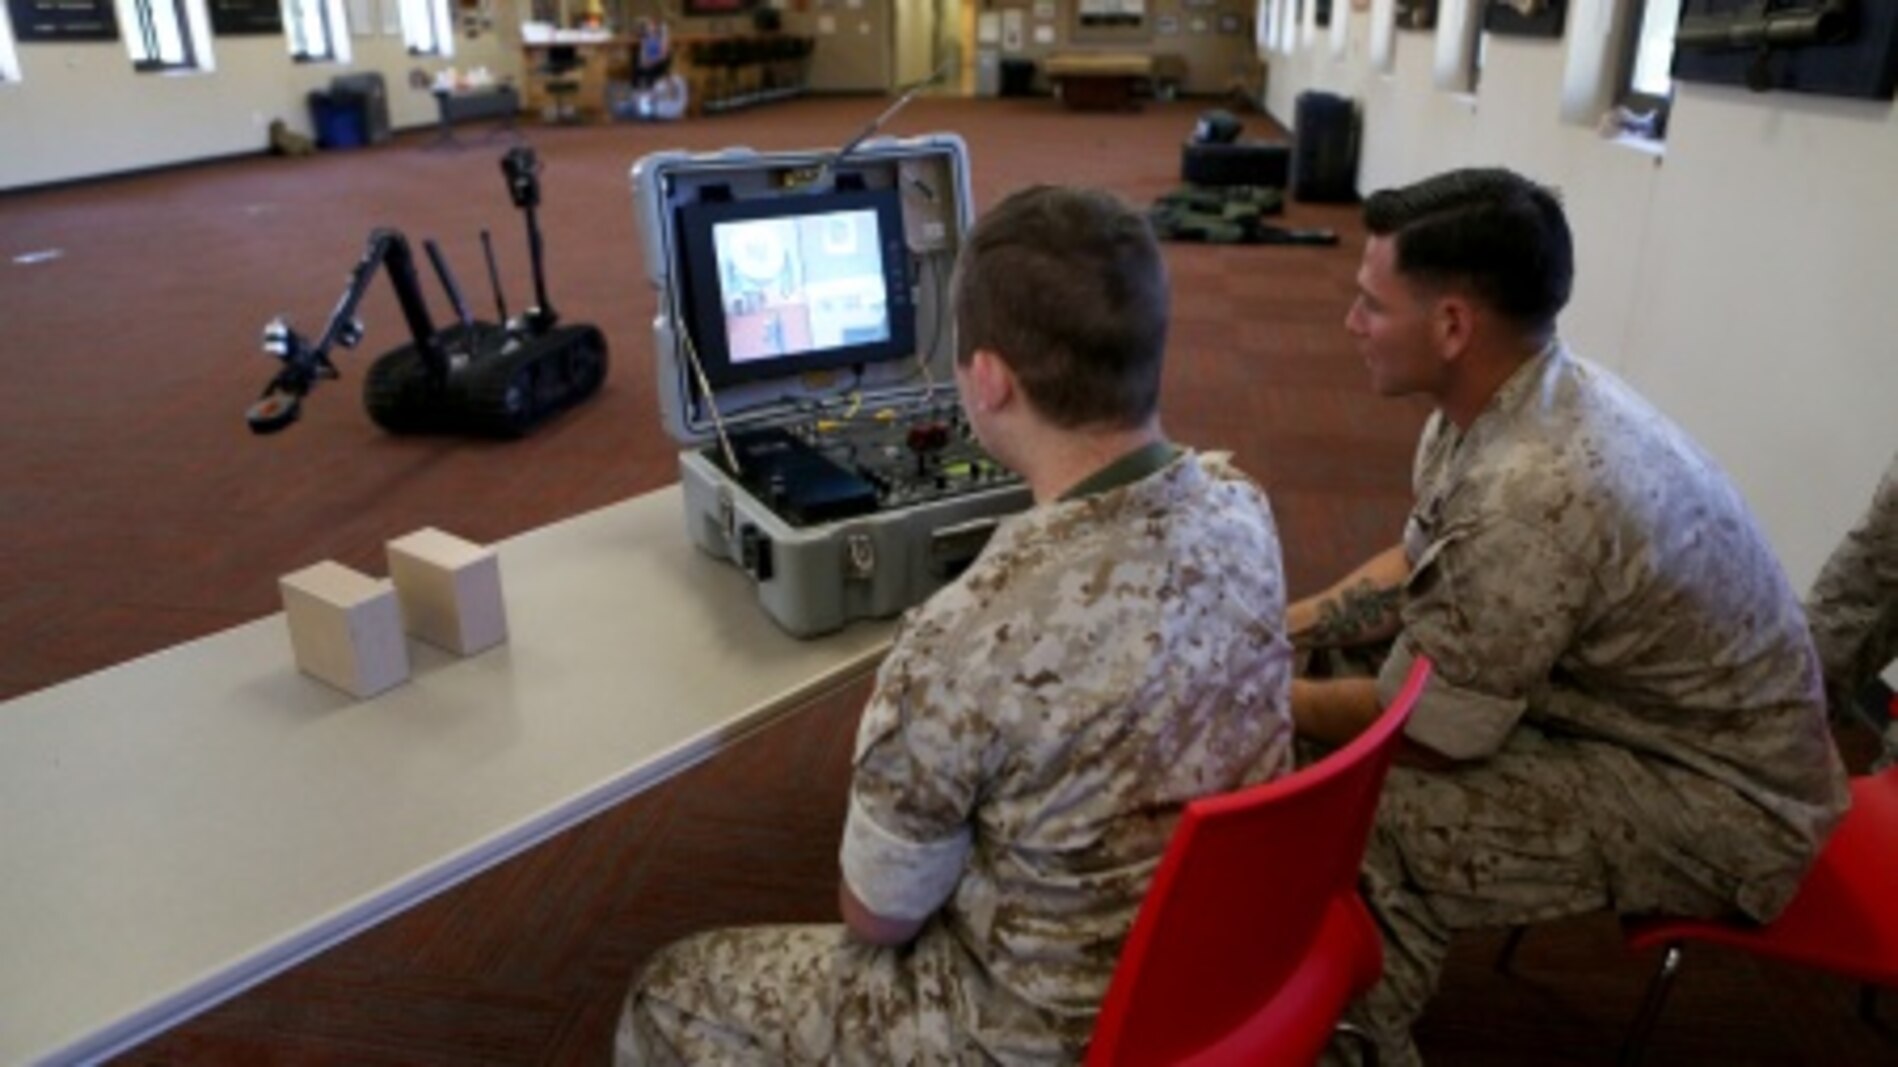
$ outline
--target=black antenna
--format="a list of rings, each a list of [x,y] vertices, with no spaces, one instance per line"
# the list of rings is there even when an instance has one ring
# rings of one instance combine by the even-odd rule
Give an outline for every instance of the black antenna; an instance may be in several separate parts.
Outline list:
[[[491,287],[496,302],[499,325],[505,328],[508,322],[508,313],[489,231],[484,228],[479,232],[490,279]]]
[[[437,244],[433,239],[424,239],[424,247],[462,327],[464,343],[473,343],[473,322],[456,280]]]
[[[921,91],[943,80],[957,61],[953,56],[927,78],[911,86],[890,106],[868,124],[854,137],[821,164],[809,184],[813,191],[826,191],[831,183],[836,167],[864,141],[878,132],[885,123],[906,106]]]

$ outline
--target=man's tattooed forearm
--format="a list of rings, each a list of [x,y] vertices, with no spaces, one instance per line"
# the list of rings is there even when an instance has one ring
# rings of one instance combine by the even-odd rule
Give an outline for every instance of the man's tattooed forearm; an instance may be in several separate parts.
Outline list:
[[[1303,643],[1318,646],[1348,646],[1389,636],[1397,626],[1402,597],[1401,587],[1379,588],[1366,580],[1341,592],[1338,596],[1319,605],[1317,621]]]

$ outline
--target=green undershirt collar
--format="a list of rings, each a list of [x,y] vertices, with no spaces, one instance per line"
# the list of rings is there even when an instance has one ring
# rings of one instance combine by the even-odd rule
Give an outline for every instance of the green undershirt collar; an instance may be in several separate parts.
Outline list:
[[[1161,470],[1183,453],[1179,447],[1167,441],[1154,441],[1122,456],[1070,488],[1059,497],[1059,501],[1071,501],[1099,495],[1133,483]]]

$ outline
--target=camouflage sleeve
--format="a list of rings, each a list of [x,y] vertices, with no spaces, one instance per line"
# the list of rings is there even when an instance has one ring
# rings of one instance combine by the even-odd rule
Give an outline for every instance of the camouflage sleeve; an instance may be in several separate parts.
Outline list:
[[[1528,694],[1542,686],[1577,632],[1591,596],[1593,577],[1590,568],[1563,550],[1545,530],[1504,517],[1431,543],[1417,560],[1406,588],[1403,631],[1379,678],[1379,695],[1387,702],[1399,690],[1415,656],[1428,654],[1437,667],[1405,731],[1412,740],[1456,760],[1477,759],[1496,752],[1524,712]]]
[[[845,879],[858,900],[876,914],[894,919],[922,919],[946,901],[961,876],[971,844],[970,816],[980,784],[981,753],[976,742],[990,733],[972,724],[962,704],[944,698],[945,687],[933,680],[928,650],[898,649],[886,666],[860,724],[850,801],[840,859]]]
[[[1807,613],[1824,674],[1828,701],[1835,715],[1849,708],[1859,689],[1898,656],[1898,459],[1896,455],[1884,476],[1866,513],[1834,550],[1823,567],[1807,599]]]

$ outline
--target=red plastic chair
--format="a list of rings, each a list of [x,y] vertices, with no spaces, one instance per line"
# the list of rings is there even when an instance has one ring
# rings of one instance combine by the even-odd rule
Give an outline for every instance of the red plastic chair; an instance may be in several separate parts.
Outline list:
[[[1664,946],[1664,954],[1621,1053],[1624,1064],[1637,1061],[1681,964],[1686,941],[1723,945],[1763,957],[1834,973],[1864,984],[1860,1012],[1871,1022],[1877,986],[1898,987],[1898,766],[1878,774],[1852,779],[1852,807],[1825,846],[1792,902],[1773,922],[1761,926],[1727,921],[1672,918],[1629,920],[1624,923],[1624,941],[1632,951]]]
[[[1087,1067],[1137,1067],[1161,1064],[1308,1064],[1327,1046],[1343,1008],[1378,980],[1383,966],[1380,936],[1357,894],[1358,873],[1385,777],[1399,736],[1433,668],[1420,657],[1399,696],[1375,724],[1335,754],[1281,779],[1188,804],[1165,852],[1118,961],[1086,1058]]]

